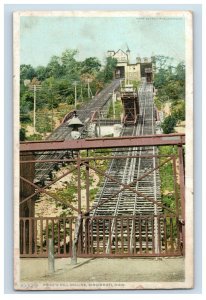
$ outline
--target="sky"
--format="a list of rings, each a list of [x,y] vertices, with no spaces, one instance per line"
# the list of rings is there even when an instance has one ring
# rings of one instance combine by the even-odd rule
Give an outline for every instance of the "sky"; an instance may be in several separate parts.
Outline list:
[[[116,50],[121,49],[126,52],[127,44],[131,52],[131,63],[135,63],[136,56],[147,57],[154,55],[163,55],[172,57],[178,62],[185,59],[185,25],[184,18],[178,17],[168,18],[159,18],[155,17],[151,18],[129,17],[92,17],[34,16],[21,16],[20,21],[20,56],[21,64],[30,64],[34,67],[41,65],[45,67],[53,55],[61,56],[62,52],[68,49],[78,49],[79,53],[75,58],[81,61],[88,57],[97,57],[102,63],[105,59],[107,50]]]

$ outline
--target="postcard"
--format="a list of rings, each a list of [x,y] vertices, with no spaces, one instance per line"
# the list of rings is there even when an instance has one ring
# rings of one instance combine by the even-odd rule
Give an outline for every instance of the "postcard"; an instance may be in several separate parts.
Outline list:
[[[14,95],[13,99],[14,121],[14,289],[19,290],[91,290],[188,289],[193,287],[193,100],[193,28],[191,11],[118,11],[18,11],[13,13]]]

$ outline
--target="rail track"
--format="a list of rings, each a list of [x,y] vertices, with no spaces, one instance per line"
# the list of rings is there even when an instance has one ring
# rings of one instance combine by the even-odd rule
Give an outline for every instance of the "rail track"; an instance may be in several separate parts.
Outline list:
[[[114,90],[118,89],[120,85],[120,80],[115,79],[97,95],[92,98],[90,102],[83,105],[77,112],[79,118],[85,125],[91,116],[91,112],[96,110],[101,109],[107,104]],[[45,183],[51,181],[52,177],[52,171],[59,168],[58,164],[54,163],[48,163],[36,163],[35,168],[35,183],[40,183],[41,185],[45,185]],[[67,123],[65,122],[58,127],[46,140],[67,140],[71,139],[71,128],[69,128]],[[55,151],[51,152],[45,152],[38,156],[38,160],[51,159],[61,159],[65,157],[69,158],[71,154],[67,151]],[[80,129],[80,131],[82,136],[86,135],[85,134],[85,126]]]
[[[120,182],[119,185],[108,177],[105,180],[94,203],[94,207],[105,200],[105,203],[95,209],[93,213],[93,218],[99,216],[111,216],[115,217],[122,216],[130,216],[134,217],[137,215],[144,216],[161,214],[161,210],[157,205],[145,200],[143,196],[139,196],[131,190],[124,190],[111,199],[107,201],[112,195],[117,193],[121,189],[121,185],[128,184],[135,190],[150,197],[159,203],[161,202],[160,187],[160,181],[159,172],[156,170],[145,176],[143,180],[137,182],[137,179],[143,176],[150,171],[156,166],[156,158],[152,157],[157,153],[156,147],[134,147],[127,149],[116,150],[114,159],[111,162],[107,174]],[[122,136],[129,135],[133,136],[142,135],[155,134],[154,106],[153,101],[152,85],[144,83],[139,88],[140,115],[138,125],[123,127]],[[104,224],[104,228],[98,225],[98,235],[103,234],[103,229],[105,234],[105,226],[108,227],[106,235],[107,242],[106,251],[108,254],[114,246],[110,245],[117,236],[122,236],[122,231],[127,230],[125,245],[130,248],[130,252],[135,247],[140,249],[140,245],[134,245],[134,234],[137,241],[139,232],[136,228],[140,228],[139,220],[130,223],[129,228],[130,233],[128,242],[128,220],[125,220],[125,224],[121,221],[114,218],[110,223]],[[154,242],[156,252],[158,252],[158,231],[157,220],[154,219],[154,226],[150,224],[141,225],[141,234],[142,238],[141,245],[142,250],[146,247],[152,249]],[[118,159],[118,155],[122,155],[122,151],[126,152],[127,159]],[[97,229],[94,222],[93,227],[93,236],[97,235]],[[155,241],[151,240],[153,235],[155,236]],[[131,184],[134,180],[135,184]]]

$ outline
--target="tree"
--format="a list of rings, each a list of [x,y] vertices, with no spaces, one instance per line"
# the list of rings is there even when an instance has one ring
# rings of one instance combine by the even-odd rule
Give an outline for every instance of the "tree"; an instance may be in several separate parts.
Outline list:
[[[28,90],[26,90],[22,93],[20,95],[20,113],[22,114],[26,114],[33,109],[33,95],[32,91],[31,91],[27,89]]]
[[[23,85],[24,81],[25,80],[27,79],[31,80],[36,76],[36,72],[34,68],[30,65],[22,64],[20,67],[20,81]]]
[[[40,109],[42,112],[47,113],[52,121],[56,109],[60,103],[74,104],[76,90],[77,100],[89,98],[99,92],[104,87],[105,83],[113,79],[113,75],[116,67],[117,61],[116,59],[110,57],[105,60],[105,64],[102,68],[100,61],[95,57],[89,57],[81,61],[77,61],[76,56],[79,52],[75,49],[67,49],[60,55],[56,55],[52,56],[47,66],[39,66],[35,68],[30,65],[21,65],[20,69],[21,73],[20,90],[20,111],[21,115],[20,120],[23,124],[32,122],[32,112],[34,108],[34,89],[32,86],[36,85],[36,116],[38,121],[36,125],[40,127],[38,131],[47,130],[46,127],[53,128],[54,121],[51,125],[46,118],[41,118]],[[25,80],[28,79],[27,86]],[[36,138],[34,136],[30,138]],[[42,125],[44,128],[41,129]],[[49,114],[51,109],[51,114]]]
[[[81,82],[85,85],[82,85],[82,87],[84,86],[84,89],[82,89],[82,92],[84,92],[84,95],[82,96],[89,98],[90,98],[90,95],[92,91],[92,96],[95,92],[96,88],[96,84],[93,84],[93,83],[95,80],[95,76],[91,74],[87,73],[80,75],[80,78]],[[86,91],[87,93],[86,95],[85,93]]]
[[[42,84],[42,88],[39,94],[38,102],[37,104],[37,108],[39,108],[45,106],[45,104],[47,105],[49,109],[53,109],[57,107],[61,100],[61,96],[59,95],[58,82],[54,77],[49,77],[51,78],[47,78]]]
[[[171,65],[172,59],[167,57],[161,56],[156,56],[152,58],[155,65],[154,81],[154,85],[158,90],[156,96],[156,101],[161,103],[166,102],[171,102],[173,109],[174,113],[171,114],[178,120],[184,120],[184,116],[185,112],[184,103],[183,103],[181,107],[175,108],[180,102],[184,101],[185,97],[185,66],[184,62],[181,62],[175,66]]]
[[[168,78],[167,74],[167,70],[163,69],[160,69],[156,74],[155,72],[154,79],[154,84],[155,88],[159,89],[159,88],[163,87],[166,83]]]
[[[176,103],[173,107],[172,110],[172,115],[176,118],[177,122],[180,121],[184,121],[185,119],[185,101],[183,100],[181,100],[177,102]]]
[[[185,82],[185,66],[184,62],[180,62],[177,66],[175,72],[175,76],[177,81],[178,80],[184,82]]]
[[[159,71],[157,70],[167,69],[167,66],[170,65],[173,60],[173,58],[167,56],[161,55],[157,55],[152,57],[152,62],[154,66],[155,72]]]
[[[161,126],[162,130],[163,128],[163,133],[166,134],[172,133],[174,132],[174,128],[176,125],[177,121],[175,117],[171,115],[170,115],[166,117],[163,122]]]
[[[36,67],[35,71],[37,79],[40,81],[42,81],[46,79],[47,75],[47,68],[43,66],[40,66]]]
[[[62,67],[64,74],[65,77],[70,80],[78,80],[80,75],[81,63],[76,61],[74,57],[78,54],[78,50],[74,49],[66,49],[62,54],[61,59]]]
[[[46,75],[47,79],[49,77],[58,78],[64,75],[64,72],[63,67],[61,63],[61,59],[57,56],[52,56],[52,57],[48,64],[46,68]]]
[[[160,93],[163,93],[168,96],[170,100],[173,100],[184,99],[185,94],[185,90],[184,86],[182,86],[181,82],[175,80],[171,80],[165,84],[165,87],[163,87]]]
[[[107,57],[106,60],[106,64],[104,68],[104,81],[107,82],[113,79],[114,75],[114,73],[117,63],[118,62],[116,58],[111,57]]]
[[[85,74],[86,73],[94,75],[95,74],[100,70],[101,64],[99,60],[95,57],[88,57],[90,58],[86,58],[81,64],[81,74]]]
[[[26,137],[26,132],[25,128],[20,128],[20,132],[19,133],[20,137],[20,141],[25,141]]]

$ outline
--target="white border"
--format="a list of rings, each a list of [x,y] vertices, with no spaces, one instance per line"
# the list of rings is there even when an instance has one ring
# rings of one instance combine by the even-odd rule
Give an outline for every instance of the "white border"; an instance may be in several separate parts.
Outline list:
[[[124,1],[124,2],[120,0],[116,2],[112,1],[105,1],[101,0],[101,4],[111,3],[120,4],[165,4],[202,4],[203,12],[203,24],[202,28],[206,28],[206,6],[205,0],[194,0],[176,1],[172,0],[168,1],[167,0],[157,1],[150,1],[146,0],[142,1]],[[177,295],[169,295],[170,291],[164,292],[167,294],[167,298],[170,299],[179,298],[184,299],[205,299],[206,297],[206,258],[203,254],[202,262],[203,270],[203,279],[202,281],[203,285],[202,287],[203,289],[201,294],[180,294],[177,290]],[[4,4],[57,4],[56,1],[38,1],[40,0],[33,1],[27,2],[29,1],[14,1],[2,0],[0,3],[0,8],[1,12],[0,17],[0,33],[3,41],[4,33],[3,19],[4,17]],[[206,221],[205,215],[206,209],[206,204],[203,200],[202,215],[203,220],[202,243],[202,253],[206,253],[206,241],[205,237]],[[0,285],[0,289],[1,299],[8,298],[8,296],[20,298],[28,297],[36,297],[37,296],[41,298],[41,295],[16,295],[5,295],[3,290],[4,282],[4,276],[1,276]],[[84,297],[92,299],[93,298],[102,298],[109,297],[108,292],[107,295],[102,294],[96,295],[88,294],[90,295],[80,295],[72,294],[71,296],[67,295],[61,294],[61,297],[66,298],[70,297],[75,298]],[[1,204],[0,217],[0,224],[1,236],[4,237],[4,206],[2,200]],[[65,1],[58,1],[58,4],[79,4],[88,4],[92,3],[97,4],[97,1],[73,1],[67,0]],[[165,299],[165,295],[159,294],[148,294],[150,295],[140,294],[141,299],[151,299],[151,295],[155,299]],[[112,299],[126,299],[124,297],[137,299],[137,295],[119,295],[121,294],[116,295],[112,294]],[[203,130],[206,126],[206,117],[205,119],[206,104],[203,100],[202,109],[202,116],[203,124],[202,122]],[[0,112],[0,125],[3,129],[4,112],[4,105],[2,100],[0,103],[1,107]],[[3,248],[1,243],[0,250],[0,263],[2,267],[4,263],[4,253]],[[1,55],[0,54],[1,63],[1,67],[4,63],[4,47],[0,47]],[[1,167],[0,172],[0,181],[1,191],[3,191],[3,180],[2,180],[4,176]],[[203,153],[206,153],[206,139],[205,135],[202,135],[203,141]],[[202,195],[202,199],[206,200],[206,185],[203,184]],[[206,38],[203,34],[203,48],[202,46],[203,53],[206,53]],[[2,88],[4,85],[4,72],[2,67],[0,73],[1,75],[1,80]],[[203,69],[203,73],[202,82],[206,83],[205,69]],[[50,294],[48,295],[44,294],[44,299],[48,297],[50,299],[57,296]],[[206,99],[205,84],[203,86],[203,99]],[[202,177],[206,179],[206,169],[203,169]],[[3,88],[0,91],[1,95],[1,99],[4,99],[4,93]],[[203,157],[202,164],[204,166],[206,166],[206,157]],[[3,158],[3,148],[0,148],[1,154],[1,158]],[[206,59],[203,55],[203,65],[205,66]],[[2,46],[5,43],[1,43]],[[3,159],[2,160],[2,166],[3,164]]]
[[[193,288],[193,164],[193,121],[193,62],[192,45],[193,41],[192,32],[192,13],[188,11],[170,11],[165,10],[163,11],[85,11],[63,11],[35,11],[15,12],[13,25],[14,37],[13,43],[14,45],[14,97],[15,101],[14,110],[14,124],[18,124],[19,108],[19,61],[20,47],[19,43],[20,21],[20,16],[61,16],[84,17],[121,17],[126,16],[130,17],[134,16],[161,17],[181,16],[185,18],[186,56],[186,89],[187,105],[186,112],[188,120],[186,127],[186,149],[190,149],[186,153],[186,206],[186,218],[187,220],[185,228],[186,235],[185,278],[185,282],[126,282],[124,289],[137,289],[137,285],[142,289],[162,289],[185,288]],[[17,255],[19,247],[19,228],[18,224],[19,218],[19,183],[18,179],[19,169],[17,165],[19,161],[19,154],[18,150],[19,144],[19,126],[15,127],[16,136],[14,134],[14,159],[15,165],[14,182],[14,203],[15,211],[14,234],[14,260],[15,280],[14,285],[16,289],[24,289],[25,284],[21,284],[19,280],[19,256]],[[35,283],[30,282],[25,285],[33,290],[39,289],[37,290],[45,289],[45,285],[39,282],[37,288]],[[60,284],[52,282],[52,288],[59,290],[63,290]],[[89,284],[85,288],[86,290],[93,289]],[[66,289],[73,289],[69,282]],[[79,284],[79,289],[81,289],[81,284]]]

